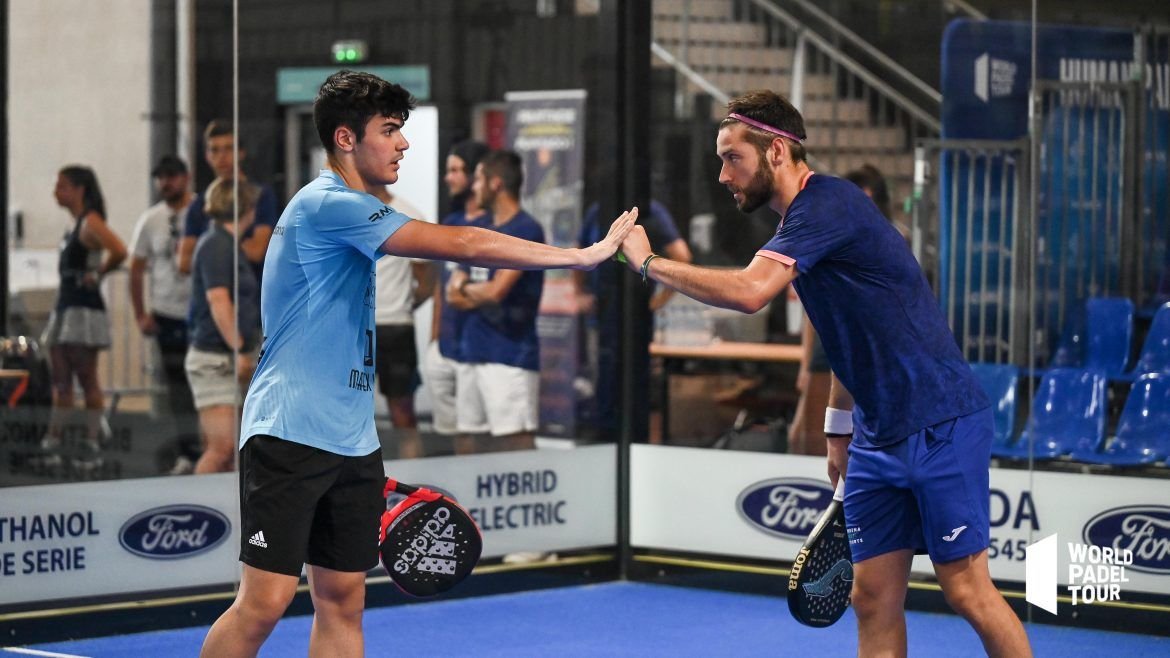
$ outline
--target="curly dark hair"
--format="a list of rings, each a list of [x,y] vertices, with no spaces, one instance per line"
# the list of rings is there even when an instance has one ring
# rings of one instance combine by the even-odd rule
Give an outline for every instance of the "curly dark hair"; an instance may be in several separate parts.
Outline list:
[[[358,143],[363,139],[365,126],[370,119],[376,116],[397,118],[405,122],[417,103],[412,95],[400,85],[388,82],[369,73],[342,70],[329,76],[320,88],[314,102],[314,120],[320,141],[328,153],[334,152],[333,134],[339,126],[346,126],[355,132]]]
[[[730,100],[728,104],[728,112],[740,114],[749,118],[796,135],[802,140],[807,137],[802,116],[798,110],[782,96],[770,90],[752,90]],[[756,146],[762,157],[777,135],[749,125],[747,133],[749,141]],[[799,142],[789,140],[793,161],[800,162],[808,160],[804,146]],[[720,129],[741,122],[737,119],[728,116],[720,124]]]

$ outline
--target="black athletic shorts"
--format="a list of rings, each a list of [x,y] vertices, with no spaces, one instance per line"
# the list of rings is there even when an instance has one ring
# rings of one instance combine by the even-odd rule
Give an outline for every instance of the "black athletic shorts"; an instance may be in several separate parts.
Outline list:
[[[386,398],[399,398],[412,395],[418,381],[416,375],[418,359],[413,325],[376,325],[376,371],[379,390]]]
[[[241,545],[240,560],[256,569],[298,577],[305,563],[343,572],[364,572],[378,565],[378,530],[385,503],[383,495],[385,480],[381,449],[363,457],[346,457],[301,444],[264,435],[250,437],[240,451]]]

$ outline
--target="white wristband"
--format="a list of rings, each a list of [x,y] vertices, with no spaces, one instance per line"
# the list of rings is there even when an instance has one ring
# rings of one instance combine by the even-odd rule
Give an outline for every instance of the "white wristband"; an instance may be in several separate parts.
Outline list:
[[[824,431],[826,435],[851,435],[853,430],[852,412],[850,411],[833,408],[827,408],[825,416]]]

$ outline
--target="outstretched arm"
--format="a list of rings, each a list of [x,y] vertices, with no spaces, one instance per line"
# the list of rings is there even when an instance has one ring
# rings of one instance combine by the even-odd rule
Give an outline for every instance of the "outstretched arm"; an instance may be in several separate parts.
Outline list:
[[[591,246],[579,249],[563,249],[481,228],[473,227],[437,225],[419,221],[410,221],[400,228],[381,245],[380,250],[387,254],[415,258],[447,260],[485,267],[526,270],[562,268],[591,269],[612,256],[633,227],[638,215],[636,207],[615,219],[607,236]]]
[[[728,270],[705,268],[655,256],[647,268],[647,276],[681,293],[706,304],[754,314],[777,296],[797,275],[796,267],[758,256],[743,270]],[[643,227],[635,227],[622,245],[627,264],[634,272],[640,273],[643,265],[652,254]]]

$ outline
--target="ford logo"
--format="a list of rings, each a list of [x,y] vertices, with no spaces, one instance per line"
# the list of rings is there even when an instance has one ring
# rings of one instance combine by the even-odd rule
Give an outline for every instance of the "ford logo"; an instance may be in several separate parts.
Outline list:
[[[1170,507],[1153,505],[1140,505],[1112,509],[1098,514],[1084,526],[1083,535],[1085,543],[1099,546],[1132,551],[1133,561],[1127,568],[1149,573],[1170,574]]]
[[[804,541],[832,499],[833,490],[827,482],[801,478],[782,478],[763,481],[750,485],[738,497],[736,505],[738,513],[755,528],[769,535]]]
[[[216,509],[196,505],[173,505],[152,509],[138,514],[125,523],[119,531],[119,543],[128,551],[141,557],[155,559],[175,559],[189,557],[209,551],[227,539],[231,528],[230,520]]]

